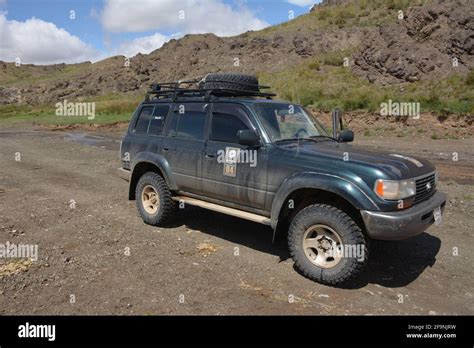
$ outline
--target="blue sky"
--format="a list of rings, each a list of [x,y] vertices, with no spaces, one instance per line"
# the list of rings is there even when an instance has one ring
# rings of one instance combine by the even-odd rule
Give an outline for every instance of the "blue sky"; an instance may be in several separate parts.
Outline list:
[[[289,20],[289,11],[294,11],[295,17],[308,12],[311,5],[321,0],[80,0],[0,0],[0,60],[13,61],[18,58],[24,63],[49,64],[62,62],[71,63],[87,60],[95,61],[117,54],[132,56],[139,52],[148,53],[158,48],[166,41],[190,33],[212,32],[220,36],[232,36],[248,30],[256,30]],[[70,18],[73,10],[75,18]]]

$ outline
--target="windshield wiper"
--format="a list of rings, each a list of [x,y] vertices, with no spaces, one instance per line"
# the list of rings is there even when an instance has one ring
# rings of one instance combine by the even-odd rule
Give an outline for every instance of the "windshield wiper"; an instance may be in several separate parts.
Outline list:
[[[333,140],[334,141],[338,141],[332,137],[324,135],[315,135],[310,137],[313,141],[314,140],[320,138]]]
[[[311,141],[315,142],[319,141],[317,139],[302,137],[296,138],[296,137],[294,138],[290,138],[280,139],[273,142],[276,143],[285,142],[298,141]]]
[[[284,142],[289,141],[305,141],[303,140],[317,142],[322,139],[327,139],[338,142],[337,141],[339,140],[337,140],[332,137],[324,135],[312,135],[314,136],[306,137],[297,137],[281,139],[274,141],[274,143]]]

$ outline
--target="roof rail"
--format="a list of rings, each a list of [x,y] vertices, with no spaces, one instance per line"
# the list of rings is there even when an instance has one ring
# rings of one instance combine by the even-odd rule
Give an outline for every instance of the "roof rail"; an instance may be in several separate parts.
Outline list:
[[[210,89],[202,88],[204,80],[200,79],[194,80],[159,83],[155,83],[150,86],[151,88],[146,94],[145,101],[160,99],[171,99],[175,102],[181,98],[200,97],[208,101],[212,96],[217,97],[262,97],[270,99],[276,95],[274,94],[251,90],[224,88],[214,88]],[[258,85],[236,82],[232,82],[232,85],[247,87],[256,87],[257,90],[271,88],[268,86]],[[229,82],[227,81],[211,81],[214,82]],[[188,87],[181,87],[186,84]],[[189,87],[195,85],[195,87]]]

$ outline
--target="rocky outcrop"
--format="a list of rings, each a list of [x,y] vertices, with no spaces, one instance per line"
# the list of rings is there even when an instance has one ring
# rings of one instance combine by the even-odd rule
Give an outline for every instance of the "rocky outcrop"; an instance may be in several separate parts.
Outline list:
[[[362,47],[354,56],[355,65],[352,71],[357,75],[374,83],[384,85],[393,83],[412,82],[424,79],[441,78],[455,72],[464,74],[473,67],[474,33],[474,3],[470,0],[459,0],[457,1],[448,1],[412,8],[404,14],[404,18],[391,25],[381,26],[375,30],[367,30],[367,34]]]

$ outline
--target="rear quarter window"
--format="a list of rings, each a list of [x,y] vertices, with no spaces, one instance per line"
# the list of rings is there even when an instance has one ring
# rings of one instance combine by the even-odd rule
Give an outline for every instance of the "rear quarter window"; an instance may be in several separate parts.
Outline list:
[[[150,106],[147,106],[142,108],[138,117],[137,121],[135,125],[135,132],[140,133],[147,133],[150,121],[153,111],[154,107]]]
[[[161,105],[159,106],[155,106],[154,110],[152,114],[148,130],[148,133],[157,135],[162,134],[162,132],[165,122],[166,119],[170,109],[170,105]]]

